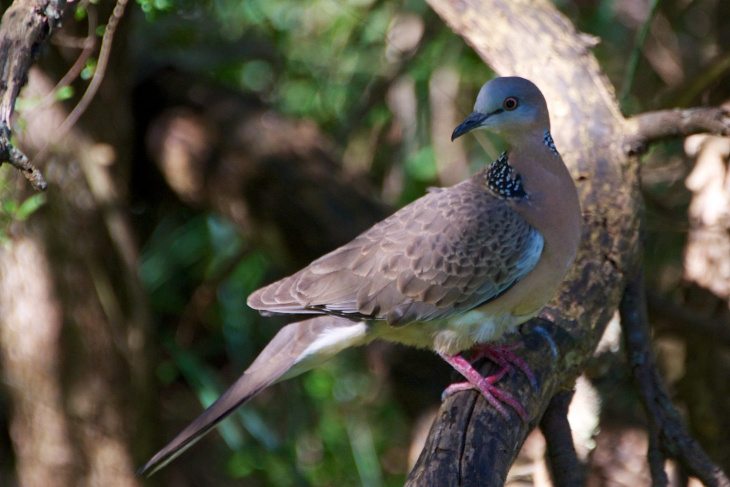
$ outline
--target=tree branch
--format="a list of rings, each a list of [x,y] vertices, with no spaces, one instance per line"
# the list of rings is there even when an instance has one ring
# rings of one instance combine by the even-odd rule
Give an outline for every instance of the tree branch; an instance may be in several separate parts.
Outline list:
[[[553,466],[562,471],[571,461],[565,438],[565,427],[556,416],[561,406],[567,409],[571,395],[565,396],[559,381],[567,377],[574,381],[576,374],[560,363],[562,358],[574,355],[577,345],[562,327],[554,325],[556,310],[548,310],[541,315],[546,319],[538,318],[530,322],[531,332],[523,336],[522,358],[530,365],[540,384],[539,390],[535,391],[523,373],[516,373],[499,382],[503,389],[514,395],[525,408],[530,418],[529,422],[521,421],[516,414],[507,421],[475,391],[460,392],[449,397],[442,405],[440,413],[435,420],[423,450],[406,483],[407,487],[439,485],[453,485],[456,478],[459,486],[504,486],[507,474],[529,432],[537,425],[547,408],[554,407],[544,425],[548,430]],[[484,376],[496,373],[498,368],[495,364],[486,361],[477,367]],[[571,477],[560,474],[560,481],[556,485],[579,485],[580,477],[570,479],[570,483],[561,483]],[[577,324],[563,321],[562,325],[573,329]],[[562,434],[555,436],[561,428]],[[572,438],[569,442],[572,449]]]
[[[648,112],[631,117],[626,120],[626,136],[624,142],[624,149],[628,155],[644,154],[650,144],[663,140],[700,133],[710,133],[716,135],[730,135],[730,113],[727,109],[710,107],[710,108],[677,109]]]
[[[22,172],[37,190],[46,189],[46,184],[40,172],[33,166],[25,155],[11,144],[11,119],[18,94],[27,80],[27,73],[33,57],[41,44],[60,23],[66,0],[17,0],[6,10],[0,23],[0,164],[8,162]]]
[[[637,389],[640,393],[648,417],[650,438],[649,459],[654,485],[666,485],[666,475],[663,469],[663,458],[675,458],[691,474],[710,487],[730,487],[730,479],[716,466],[712,462],[696,441],[690,436],[680,415],[671,403],[657,370],[651,346],[650,334],[646,310],[646,301],[644,288],[643,273],[639,272],[637,276],[629,282],[619,308],[629,362]]]
[[[10,140],[10,130],[8,126],[2,126],[0,136],[0,166],[5,162],[10,164],[20,171],[31,183],[36,190],[45,190],[47,186],[42,174],[29,160],[20,150],[13,146]]]
[[[582,468],[578,459],[567,417],[569,406],[574,394],[573,390],[558,392],[551,400],[540,422],[540,426],[547,442],[547,457],[554,485],[565,487],[582,487],[583,481]]]
[[[112,46],[117,27],[124,13],[128,0],[116,0],[116,4],[106,24],[101,43],[97,64],[91,79],[83,95],[72,111],[58,128],[48,142],[40,152],[38,159],[43,159],[50,150],[49,147],[65,137],[71,128],[77,123],[80,118],[88,108],[99,89],[104,77],[109,60]]]

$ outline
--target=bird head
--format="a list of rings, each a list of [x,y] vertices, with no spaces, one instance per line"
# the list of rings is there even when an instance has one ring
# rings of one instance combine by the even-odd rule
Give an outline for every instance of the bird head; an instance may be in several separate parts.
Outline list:
[[[451,137],[452,141],[458,137],[473,130],[481,128],[489,130],[503,137],[509,142],[514,143],[518,139],[536,130],[542,132],[549,129],[549,117],[546,103],[542,94],[535,84],[526,79],[518,77],[500,77],[487,82],[480,90],[472,113],[454,131]]]

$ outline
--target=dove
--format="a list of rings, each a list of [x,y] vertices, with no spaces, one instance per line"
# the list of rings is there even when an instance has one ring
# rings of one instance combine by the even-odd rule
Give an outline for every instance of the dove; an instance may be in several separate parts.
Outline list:
[[[472,113],[453,131],[452,140],[476,129],[488,130],[502,137],[508,146],[501,156],[466,180],[448,188],[429,189],[428,193],[371,227],[350,242],[325,255],[294,274],[253,292],[248,298],[248,305],[265,315],[288,314],[310,317],[283,327],[239,379],[222,396],[149,461],[138,473],[151,474],[163,467],[265,387],[305,372],[344,350],[380,339],[434,351],[467,380],[447,387],[445,395],[474,388],[506,418],[510,408],[527,420],[523,406],[495,385],[514,364],[535,380],[526,363],[513,353],[514,346],[503,344],[504,337],[537,314],[557,291],[576,256],[581,236],[581,210],[576,187],[550,134],[550,121],[546,100],[534,82],[518,77],[500,77],[487,82],[480,90]],[[472,366],[473,360],[485,356],[503,367],[497,374],[485,378]]]

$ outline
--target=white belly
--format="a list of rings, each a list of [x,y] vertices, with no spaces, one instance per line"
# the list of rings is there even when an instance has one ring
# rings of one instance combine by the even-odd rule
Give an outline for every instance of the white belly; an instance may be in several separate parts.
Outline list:
[[[513,331],[520,324],[530,319],[533,315],[525,316],[514,316],[509,313],[501,313],[497,314],[483,309],[475,309],[444,320],[425,322],[416,322],[400,327],[393,327],[382,321],[371,323],[372,337],[420,348],[432,349],[440,353],[451,355],[471,348],[476,344],[496,342],[500,341],[504,335]]]

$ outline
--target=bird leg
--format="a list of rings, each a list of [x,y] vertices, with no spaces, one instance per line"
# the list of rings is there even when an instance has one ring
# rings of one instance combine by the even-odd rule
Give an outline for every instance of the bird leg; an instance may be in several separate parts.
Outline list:
[[[505,419],[509,419],[509,415],[503,404],[506,404],[516,411],[524,421],[528,420],[527,414],[522,406],[510,395],[504,392],[498,387],[493,385],[498,381],[511,369],[507,361],[500,359],[502,363],[496,362],[503,367],[499,372],[487,377],[482,376],[471,364],[471,363],[459,354],[452,355],[442,354],[438,354],[457,371],[467,379],[467,382],[457,383],[450,385],[444,392],[443,397],[447,397],[453,393],[469,389],[477,389],[484,397]]]

